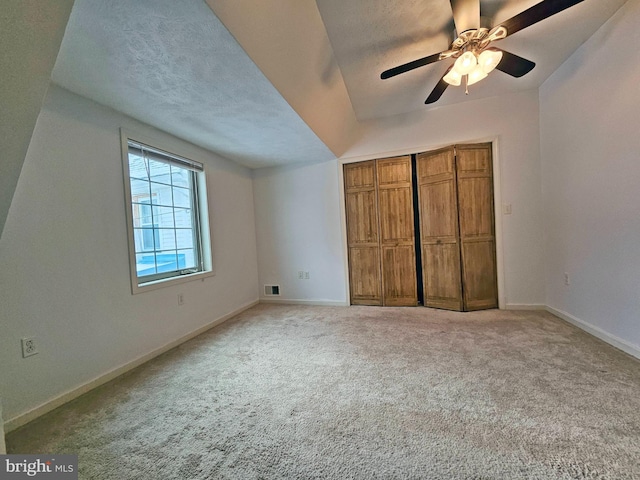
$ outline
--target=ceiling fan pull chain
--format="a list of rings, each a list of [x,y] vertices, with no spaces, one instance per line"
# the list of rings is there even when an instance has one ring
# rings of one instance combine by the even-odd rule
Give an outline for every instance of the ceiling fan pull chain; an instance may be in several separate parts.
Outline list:
[[[468,95],[469,95],[468,86],[468,75],[463,76],[465,77],[465,94]]]

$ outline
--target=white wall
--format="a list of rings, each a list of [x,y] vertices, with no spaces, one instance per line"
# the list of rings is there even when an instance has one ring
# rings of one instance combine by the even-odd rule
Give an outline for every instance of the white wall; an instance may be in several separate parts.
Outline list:
[[[225,315],[257,300],[257,257],[251,174],[248,170],[58,87],[51,86],[36,126],[0,243],[0,291],[2,295],[0,350],[0,386],[6,422],[59,395],[167,344]],[[210,220],[213,239],[214,277],[138,294],[131,295],[119,127],[175,145],[179,152],[206,164]],[[41,353],[26,359],[21,358],[20,337],[35,336]],[[184,293],[185,305],[177,306],[177,293]]]
[[[568,314],[570,320],[580,322],[596,333],[635,348],[636,354],[640,353],[640,145],[640,90],[637,83],[640,78],[640,52],[635,46],[640,45],[640,0],[629,0],[602,28],[568,59],[540,88],[541,155],[546,236],[546,303],[558,312]],[[564,271],[570,274],[570,286],[564,285]]]
[[[307,301],[314,303],[347,304],[345,262],[341,221],[341,210],[337,160],[313,165],[282,167],[254,171],[254,189],[258,254],[260,296],[264,299],[264,284],[279,284],[281,288],[281,297],[266,297],[272,300]],[[298,280],[298,271],[308,271],[310,278],[306,280]]]
[[[340,160],[348,161],[420,152],[455,143],[496,140],[500,170],[496,174],[501,180],[502,203],[511,203],[513,214],[501,217],[505,285],[501,293],[507,307],[544,305],[544,265],[540,181],[538,91],[526,92],[392,117],[363,124],[364,136]],[[254,181],[258,236],[260,283],[279,282],[283,287],[283,297],[309,301],[330,299],[348,301],[348,296],[341,292],[346,288],[345,243],[338,238],[343,232],[343,207],[340,195],[342,187],[338,168],[333,161],[326,164],[283,170],[273,170],[257,175]],[[324,272],[314,285],[297,280],[297,270],[311,263]]]

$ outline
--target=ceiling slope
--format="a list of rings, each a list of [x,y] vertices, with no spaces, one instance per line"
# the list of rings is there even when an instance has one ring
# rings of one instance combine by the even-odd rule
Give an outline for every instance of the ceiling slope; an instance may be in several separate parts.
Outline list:
[[[301,117],[338,157],[358,138],[359,128],[340,70],[337,65],[329,39],[315,2],[307,0],[272,0],[267,2],[259,0],[205,0],[255,63]]]
[[[210,150],[250,168],[257,168],[292,163],[325,161],[336,157],[283,98],[247,55],[203,0],[135,0],[76,0],[52,75],[53,81],[62,87]]]
[[[0,103],[2,110],[0,117],[0,144],[2,148],[0,163],[0,236],[1,236],[32,135],[50,80],[51,73],[72,7],[73,0],[62,0],[55,2],[42,2],[38,0],[4,0],[0,12],[0,43],[2,50],[0,57]]]

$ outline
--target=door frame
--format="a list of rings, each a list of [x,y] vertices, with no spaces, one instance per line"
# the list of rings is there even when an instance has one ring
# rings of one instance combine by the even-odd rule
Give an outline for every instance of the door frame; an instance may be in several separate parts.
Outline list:
[[[503,232],[501,165],[499,153],[499,137],[493,136],[432,146],[413,148],[379,154],[339,159],[337,163],[340,201],[341,222],[343,253],[343,261],[345,284],[345,296],[347,305],[350,305],[350,293],[347,237],[346,214],[344,187],[343,165],[358,162],[427,152],[454,145],[485,143],[492,143],[493,191],[496,250],[496,266],[498,297],[498,309],[506,309],[505,284],[505,276]]]

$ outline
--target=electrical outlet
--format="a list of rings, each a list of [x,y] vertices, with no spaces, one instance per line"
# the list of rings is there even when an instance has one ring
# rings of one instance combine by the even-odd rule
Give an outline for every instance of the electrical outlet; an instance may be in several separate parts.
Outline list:
[[[178,301],[178,305],[180,306],[184,304],[184,297],[183,293],[179,293],[177,296]]]
[[[309,278],[310,280],[310,276],[308,271],[305,271],[304,274],[304,279],[308,280]]]
[[[304,272],[302,271],[298,271],[298,279],[300,279],[300,280],[304,279]]]
[[[21,338],[22,353],[23,359],[28,357],[39,353],[37,347],[36,341],[33,337]]]
[[[570,286],[570,277],[568,273],[566,271],[564,274],[564,284],[568,286],[569,284]]]

